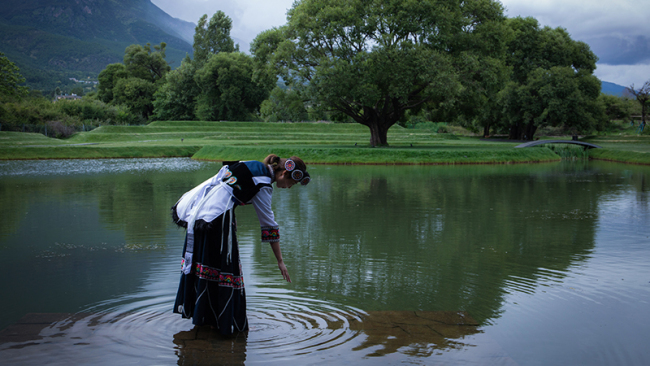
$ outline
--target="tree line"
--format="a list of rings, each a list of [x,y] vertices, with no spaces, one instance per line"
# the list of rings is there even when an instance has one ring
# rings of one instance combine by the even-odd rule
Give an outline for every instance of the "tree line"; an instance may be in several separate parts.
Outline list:
[[[541,27],[535,18],[507,18],[500,2],[492,0],[397,1],[355,0],[343,2],[327,0],[296,1],[288,12],[286,24],[260,33],[251,44],[251,55],[241,53],[231,37],[232,20],[221,11],[201,18],[195,30],[192,59],[188,55],[174,71],[165,60],[165,45],[132,45],[126,48],[123,62],[109,65],[100,73],[97,93],[86,97],[109,107],[120,107],[134,120],[238,120],[294,121],[323,119],[361,123],[369,128],[371,146],[388,145],[387,132],[395,124],[405,125],[411,121],[451,122],[487,136],[493,134],[507,134],[510,139],[531,140],[539,129],[554,127],[571,134],[584,134],[596,130],[606,130],[610,119],[628,119],[635,108],[645,108],[648,100],[633,93],[635,100],[602,95],[600,82],[593,74],[598,59],[585,42],[573,40],[564,28]],[[644,92],[631,87],[631,92]]]

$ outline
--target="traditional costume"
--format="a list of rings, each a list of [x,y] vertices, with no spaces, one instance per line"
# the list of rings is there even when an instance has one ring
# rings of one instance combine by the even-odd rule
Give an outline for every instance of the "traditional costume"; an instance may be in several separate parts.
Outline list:
[[[272,167],[257,161],[246,161],[224,165],[217,174],[183,195],[172,209],[173,220],[180,226],[187,228],[183,255],[181,279],[173,311],[180,314],[185,318],[191,318],[194,325],[214,325],[223,335],[248,330],[244,282],[236,236],[235,207],[251,203],[256,210],[261,227],[262,241],[270,243],[279,241],[279,229],[271,209],[272,185],[275,176]]]

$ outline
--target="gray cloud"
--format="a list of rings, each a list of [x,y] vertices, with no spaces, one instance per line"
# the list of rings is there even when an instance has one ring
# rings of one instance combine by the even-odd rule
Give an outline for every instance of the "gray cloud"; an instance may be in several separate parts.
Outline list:
[[[650,38],[645,36],[640,35],[631,37],[618,36],[614,35],[605,35],[588,39],[584,41],[589,44],[592,50],[599,58],[600,63],[612,65],[627,65],[646,64],[650,63]]]

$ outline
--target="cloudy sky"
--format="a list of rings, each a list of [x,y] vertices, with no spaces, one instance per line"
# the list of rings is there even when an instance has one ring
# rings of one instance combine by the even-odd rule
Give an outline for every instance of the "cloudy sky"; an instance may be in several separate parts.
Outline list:
[[[543,25],[566,28],[574,39],[586,42],[600,59],[595,73],[601,80],[615,83],[624,86],[634,85],[639,87],[650,78],[650,0],[502,0],[508,17],[523,16],[533,16]],[[203,14],[210,16],[219,9],[223,11],[234,21],[231,35],[240,46],[241,50],[247,52],[251,41],[262,31],[286,23],[286,10],[291,7],[293,0],[152,0],[153,3],[174,17],[196,23]]]

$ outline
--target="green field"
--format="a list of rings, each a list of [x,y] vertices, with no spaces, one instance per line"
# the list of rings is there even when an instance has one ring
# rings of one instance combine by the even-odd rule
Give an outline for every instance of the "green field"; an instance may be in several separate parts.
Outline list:
[[[408,129],[393,125],[388,134],[389,147],[374,148],[369,145],[369,130],[358,124],[308,123],[216,122],[154,122],[145,126],[103,126],[89,132],[82,132],[64,140],[49,138],[39,134],[12,132],[0,132],[0,159],[122,158],[131,157],[167,157],[178,156],[206,160],[232,160],[261,159],[269,153],[275,153],[281,156],[297,155],[309,163],[342,164],[483,164],[558,161],[561,157],[548,147],[513,149],[518,143],[505,140],[485,140],[475,137],[436,132],[424,129]],[[618,150],[642,156],[634,158],[636,163],[650,162],[650,140],[643,136],[615,136],[611,137],[592,137],[589,141],[607,148],[610,154],[607,160],[616,160]]]

